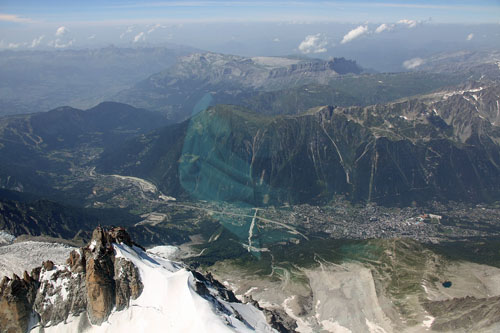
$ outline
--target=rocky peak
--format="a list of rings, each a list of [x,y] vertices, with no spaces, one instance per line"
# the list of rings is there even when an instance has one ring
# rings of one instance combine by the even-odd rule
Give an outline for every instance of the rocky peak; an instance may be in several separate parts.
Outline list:
[[[122,243],[132,247],[136,245],[124,228],[118,227],[107,229],[98,226],[93,232],[91,241],[87,246],[71,252],[66,265],[56,265],[50,260],[43,262],[41,266],[33,270],[30,275],[25,271],[22,279],[15,274],[12,279],[5,277],[0,281],[0,327],[6,328],[5,332],[26,332],[30,323],[36,318],[42,327],[55,325],[66,320],[71,315],[76,316],[86,311],[91,324],[98,325],[105,321],[113,309],[121,310],[128,306],[131,298],[135,299],[140,296],[143,286],[137,268],[130,262],[123,258],[115,258],[112,243]]]
[[[29,322],[32,315],[32,309],[35,299],[37,289],[39,284],[37,279],[40,269],[35,269],[30,276],[26,271],[22,279],[14,273],[13,278],[4,277],[0,283],[0,327],[3,332],[14,333],[21,332],[23,333],[27,331]]]
[[[138,267],[142,267],[141,271],[151,269],[171,269],[161,265],[137,247],[123,227],[107,229],[100,227],[93,231],[91,242],[87,246],[71,252],[66,265],[57,265],[48,260],[29,274],[25,272],[22,279],[15,274],[11,279],[6,277],[0,281],[0,332],[16,333],[29,331],[34,328],[41,332],[44,328],[74,321],[78,316],[78,327],[90,327],[94,325],[100,325],[108,319],[112,312],[124,310],[130,306],[130,300],[136,299],[144,292],[147,299],[152,287],[156,291],[157,285],[143,286]],[[251,328],[253,324],[245,318],[253,318],[250,312],[255,311],[262,311],[270,326],[281,332],[294,332],[296,322],[283,312],[261,309],[255,301],[247,302],[253,305],[254,309],[249,312],[243,309],[251,309],[250,305],[243,305],[232,292],[219,282],[210,273],[204,274],[191,270],[187,270],[190,274],[186,281],[186,288],[194,287],[194,292],[206,300],[215,313],[226,319],[225,323],[232,327],[231,322],[228,318],[234,318]],[[135,260],[123,255],[123,250],[134,252]],[[139,258],[149,258],[148,264],[142,264]],[[146,306],[139,301],[135,306]],[[152,303],[153,309],[157,308],[159,304]],[[168,285],[169,274],[165,276]],[[154,268],[150,265],[159,265]],[[178,269],[183,269],[179,264]]]

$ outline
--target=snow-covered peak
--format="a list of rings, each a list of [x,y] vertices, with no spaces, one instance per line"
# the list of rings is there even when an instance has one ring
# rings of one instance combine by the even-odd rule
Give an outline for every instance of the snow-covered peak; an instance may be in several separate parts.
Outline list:
[[[134,312],[139,312],[144,319],[131,324],[136,330],[146,328],[147,331],[192,332],[273,332],[272,328],[267,324],[264,314],[253,305],[230,302],[219,297],[217,291],[212,287],[199,280],[189,271],[179,264],[162,258],[153,254],[149,254],[136,247],[131,248],[123,244],[113,244],[117,257],[122,257],[130,261],[138,268],[144,287],[142,294],[135,300],[131,301],[130,307],[122,313],[113,313],[103,326],[113,327],[113,323],[118,323],[125,317],[134,316]],[[208,291],[204,296],[200,296],[200,287],[204,283]]]
[[[86,314],[71,317],[64,323],[44,328],[43,332],[77,332],[82,325],[88,326],[86,332],[184,332],[277,332],[267,322],[264,313],[252,304],[244,304],[228,300],[221,296],[216,287],[210,284],[207,280],[203,281],[199,279],[202,274],[194,274],[180,264],[146,252],[135,246],[131,247],[122,243],[113,245],[116,259],[121,258],[131,262],[138,270],[144,288],[138,298],[130,301],[129,307],[121,311],[113,310],[107,320],[100,325],[89,325]],[[36,328],[31,332],[41,332],[41,328]]]
[[[167,252],[172,252],[175,247],[160,247],[152,250],[158,254],[150,253],[134,242],[123,227],[106,228],[98,227],[92,232],[92,238],[87,246],[71,251],[65,264],[56,264],[49,260],[43,262],[41,266],[33,268],[31,274],[24,272],[21,279],[18,275],[3,278],[0,282],[0,302],[6,309],[0,311],[0,327],[9,331],[49,333],[54,332],[149,332],[272,332],[283,331],[284,327],[293,327],[294,322],[288,322],[277,314],[261,307],[251,299],[247,299],[248,303],[241,303],[232,292],[219,282],[209,272],[205,275],[164,257]]]

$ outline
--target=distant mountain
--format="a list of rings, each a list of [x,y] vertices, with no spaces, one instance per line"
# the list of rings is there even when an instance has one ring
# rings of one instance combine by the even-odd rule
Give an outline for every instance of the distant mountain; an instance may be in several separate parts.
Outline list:
[[[130,140],[119,149],[102,154],[100,170],[146,178],[157,184],[162,191],[173,196],[190,196],[198,199],[243,202],[253,205],[328,201],[335,195],[342,194],[354,201],[373,201],[385,204],[409,204],[413,201],[446,200],[488,201],[495,200],[500,194],[500,116],[498,106],[500,98],[500,86],[470,88],[463,90],[448,90],[414,99],[366,107],[317,107],[302,115],[269,117],[258,115],[240,107],[219,105],[199,114],[188,121],[156,131],[143,137]]]
[[[259,113],[270,114],[300,114],[317,105],[362,106],[393,101],[397,99],[430,92],[436,89],[456,85],[470,79],[470,75],[459,72],[449,72],[443,71],[439,73],[421,72],[391,73],[364,73],[362,68],[354,61],[338,58],[327,61],[306,58],[288,57],[258,57],[250,58],[212,53],[200,54],[196,53],[182,58],[172,67],[164,71],[153,75],[129,89],[123,91],[116,95],[114,99],[136,106],[167,113],[168,117],[174,121],[182,121],[211,105],[222,104],[233,104],[245,107]]]
[[[344,76],[339,76],[330,80],[328,84],[310,84],[294,88],[278,90],[254,92],[230,103],[246,107],[259,113],[273,115],[299,114],[319,105],[354,106],[365,106],[391,102],[406,97],[428,93],[437,89],[456,85],[465,81],[465,76],[460,73],[445,73],[406,72],[402,73],[381,73]]]
[[[0,230],[16,237],[21,236],[26,239],[71,240],[75,244],[81,244],[89,240],[93,229],[99,225],[104,226],[122,225],[127,227],[130,234],[138,241],[145,245],[170,243],[175,244],[182,243],[189,240],[189,233],[183,228],[170,229],[159,226],[138,224],[143,218],[137,215],[132,214],[125,209],[113,208],[85,208],[58,202],[32,194],[2,189],[0,193]],[[197,228],[191,229],[196,231],[213,227],[208,220],[198,224]]]
[[[231,103],[254,91],[276,90],[300,86],[306,84],[327,84],[332,78],[345,74],[359,74],[363,70],[353,61],[338,57],[328,61],[309,59],[274,57],[258,57],[250,58],[212,53],[197,53],[182,58],[172,67],[162,72],[153,75],[129,89],[120,92],[114,99],[139,107],[166,112],[172,120],[182,120],[203,109],[210,104]]]
[[[473,77],[491,80],[499,82],[500,76],[500,51],[473,51],[465,51],[449,52],[440,53],[420,60],[421,65],[417,66],[414,70],[438,73],[462,73]]]
[[[162,126],[169,122],[159,113],[135,108],[121,103],[107,102],[85,111],[68,107],[61,107],[48,112],[26,115],[11,116],[0,118],[0,186],[6,188],[27,191],[47,195],[46,191],[52,187],[47,175],[53,173],[60,175],[67,174],[72,164],[76,161],[88,161],[104,147],[111,147],[124,140]]]
[[[151,75],[172,65],[178,57],[195,51],[191,48],[171,45],[166,47],[132,48],[121,48],[112,46],[96,49],[41,51],[14,51],[8,50],[0,52],[0,115],[41,112],[46,111],[62,105],[68,105],[78,108],[88,108],[107,99],[112,95]]]
[[[27,203],[0,198],[0,230],[3,230],[15,236],[25,235],[36,236],[45,236],[69,240],[73,239],[78,242],[89,240],[92,229],[99,225],[111,225],[120,223],[124,225],[139,221],[139,218],[122,210],[116,209],[90,209],[73,207],[46,200],[38,200]]]

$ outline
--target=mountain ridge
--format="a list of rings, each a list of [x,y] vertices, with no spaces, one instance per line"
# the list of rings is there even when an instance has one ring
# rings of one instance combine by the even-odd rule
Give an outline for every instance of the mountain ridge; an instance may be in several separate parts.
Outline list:
[[[0,185],[4,188],[35,193],[45,195],[58,195],[51,184],[50,175],[56,173],[60,175],[68,174],[73,163],[90,160],[101,149],[119,144],[124,140],[139,134],[147,132],[162,125],[168,124],[168,120],[160,113],[135,108],[125,104],[113,102],[105,102],[87,110],[81,110],[69,107],[62,107],[46,112],[24,115],[7,116],[2,118],[0,126]]]
[[[195,105],[209,94],[210,98],[209,104],[230,103],[254,91],[263,90],[282,89],[309,83],[326,83],[333,77],[347,73],[359,74],[363,70],[353,61],[338,57],[328,61],[314,59],[308,60],[293,58],[271,57],[256,57],[252,58],[214,53],[196,53],[180,58],[176,64],[166,70],[153,75],[129,89],[124,90],[115,96],[115,100],[157,111],[165,112],[173,121],[182,121],[197,111]]]
[[[497,105],[500,93],[497,85],[488,88],[445,94],[439,100],[430,102],[418,99],[364,107],[318,107],[305,114],[294,116],[261,117],[242,107],[221,105],[210,108],[187,121],[146,136],[139,141],[133,140],[117,152],[102,159],[100,165],[104,171],[112,171],[141,177],[154,181],[164,192],[177,197],[187,193],[203,199],[241,200],[255,206],[274,197],[274,203],[301,202],[308,199],[343,194],[354,200],[407,204],[415,200],[490,200],[498,195],[500,155],[499,146],[500,130],[497,124]],[[219,181],[220,177],[229,177],[229,182]],[[313,175],[302,172],[314,169]],[[184,143],[172,142],[174,137]]]
[[[41,267],[34,268],[30,275],[25,271],[22,278],[15,275],[11,278],[3,277],[0,283],[0,325],[9,332],[47,332],[65,330],[107,331],[118,332],[127,327],[137,329],[146,327],[151,331],[162,331],[167,323],[174,331],[193,332],[200,331],[245,332],[257,330],[263,332],[292,332],[296,324],[291,320],[283,321],[271,311],[260,308],[257,303],[241,303],[232,292],[211,276],[187,269],[182,265],[149,253],[133,241],[123,227],[107,229],[98,227],[93,231],[91,240],[88,245],[70,253],[66,265],[55,265],[50,261],[44,261]],[[130,320],[139,315],[143,320]]]

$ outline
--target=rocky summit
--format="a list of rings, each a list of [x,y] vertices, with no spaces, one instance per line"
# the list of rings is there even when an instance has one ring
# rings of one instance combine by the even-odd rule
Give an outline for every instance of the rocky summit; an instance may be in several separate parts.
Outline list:
[[[130,246],[134,245],[125,229],[118,227],[107,230],[99,227],[94,230],[90,244],[85,247],[71,252],[66,265],[55,265],[50,261],[43,262],[42,266],[32,270],[31,274],[25,272],[22,279],[15,275],[11,278],[5,277],[1,280],[0,293],[0,324],[3,332],[24,332],[38,321],[41,327],[55,325],[66,320],[71,315],[75,316],[87,311],[91,324],[100,324],[106,319],[115,306],[118,311],[128,306],[130,298],[134,299],[139,296],[143,288],[137,269],[134,265],[122,258],[116,258],[111,243],[123,243]]]
[[[181,265],[156,257],[150,257],[141,246],[133,242],[129,234],[121,227],[106,228],[98,227],[93,231],[91,240],[88,245],[77,250],[72,251],[65,265],[57,265],[49,260],[43,262],[41,266],[34,269],[29,273],[25,271],[22,278],[16,275],[11,278],[5,277],[0,281],[0,332],[12,333],[21,332],[50,332],[54,330],[67,332],[86,331],[98,328],[107,332],[122,331],[128,320],[122,318],[143,317],[145,322],[152,326],[154,332],[165,325],[176,327],[189,327],[188,331],[199,329],[199,323],[192,324],[181,318],[187,318],[191,315],[201,319],[211,317],[210,325],[220,326],[226,331],[245,331],[250,327],[266,332],[292,332],[296,326],[294,321],[277,313],[263,309],[255,301],[242,304],[234,294],[210,275],[205,276],[197,271],[184,269]],[[189,304],[202,314],[192,314],[184,310],[183,297],[191,298]],[[175,316],[157,316],[157,312],[171,313],[171,305],[176,306],[178,301],[180,313]],[[133,305],[142,313],[134,313],[130,306],[134,300],[140,301]],[[162,294],[166,290],[175,291],[176,295]],[[186,283],[170,280],[185,277]],[[178,291],[187,287],[186,293]],[[172,284],[173,289],[163,288]],[[221,323],[213,324],[214,319]],[[212,326],[203,330],[212,330]]]

